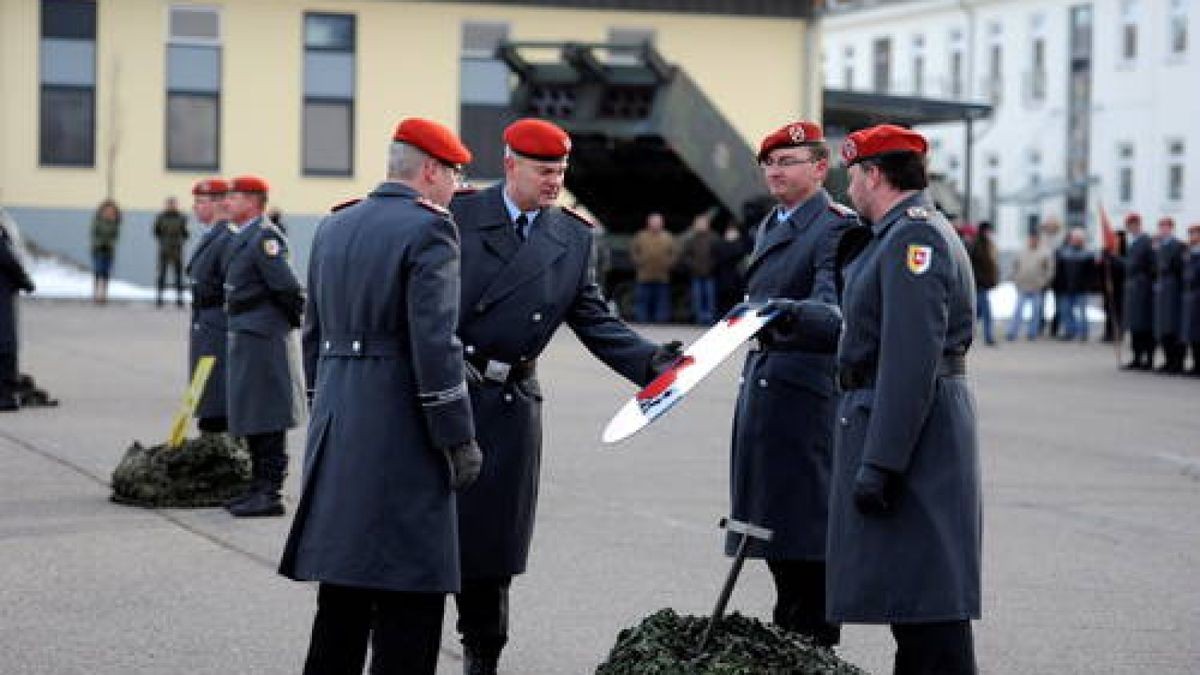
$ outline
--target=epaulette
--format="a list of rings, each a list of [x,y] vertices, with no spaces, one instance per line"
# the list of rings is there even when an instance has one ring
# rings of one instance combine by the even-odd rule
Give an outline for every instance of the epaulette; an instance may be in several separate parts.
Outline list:
[[[239,230],[236,225],[236,224],[231,221],[226,221],[225,226],[230,233],[237,234]]]
[[[572,207],[562,206],[562,211],[572,216],[590,228],[594,228],[597,227],[597,223],[589,217]]]
[[[856,217],[857,213],[852,209],[844,205],[837,202],[830,202],[829,209],[836,214],[842,217]]]
[[[919,206],[912,206],[907,208],[905,213],[907,217],[916,220],[926,220],[930,218],[930,213],[925,207]]]
[[[268,219],[264,219],[261,224],[262,230],[266,233],[282,238],[284,235],[277,225],[276,225]]]
[[[362,198],[351,198],[338,203],[331,207],[330,212],[333,213],[354,205],[360,202]]]
[[[415,203],[441,216],[450,216],[450,211],[443,207],[424,197],[416,197]]]

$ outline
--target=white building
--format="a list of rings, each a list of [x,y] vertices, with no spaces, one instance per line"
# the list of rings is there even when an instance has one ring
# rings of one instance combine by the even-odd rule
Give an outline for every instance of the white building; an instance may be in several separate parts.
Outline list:
[[[993,103],[993,118],[975,124],[971,168],[972,220],[990,220],[996,225],[1001,248],[1019,248],[1030,224],[1049,217],[1087,226],[1095,243],[1098,206],[1102,204],[1119,228],[1125,214],[1135,210],[1152,224],[1163,215],[1174,217],[1180,237],[1189,223],[1200,222],[1200,60],[1196,50],[1198,0],[831,0],[823,24],[823,68],[826,87]],[[923,127],[931,142],[931,171],[943,173],[964,192],[967,157],[962,124]]]

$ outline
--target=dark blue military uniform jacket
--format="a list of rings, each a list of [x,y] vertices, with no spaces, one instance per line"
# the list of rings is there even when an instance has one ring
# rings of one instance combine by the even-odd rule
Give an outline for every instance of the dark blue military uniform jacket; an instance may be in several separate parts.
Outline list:
[[[1180,329],[1182,294],[1182,278],[1186,246],[1180,241],[1173,237],[1160,242],[1155,252],[1155,262],[1156,278],[1154,284],[1154,330],[1156,339],[1172,336],[1178,337]]]
[[[1123,306],[1125,329],[1132,332],[1152,332],[1154,327],[1153,318],[1154,309],[1153,282],[1155,263],[1153,245],[1149,236],[1142,234],[1135,238],[1129,243],[1124,261],[1125,273],[1124,301]]]
[[[807,349],[766,349],[750,351],[744,363],[734,421],[731,460],[731,517],[774,530],[769,545],[754,541],[747,549],[751,557],[824,560],[825,555],[827,512],[836,390],[835,379],[835,344]],[[824,189],[819,191],[780,223],[773,211],[764,222],[747,270],[747,296],[756,303],[773,298],[812,299],[835,304],[839,301],[836,254],[843,232],[859,223],[852,210],[833,203]],[[730,535],[726,543],[727,554],[734,555],[742,537]]]
[[[301,311],[296,307],[303,302],[302,289],[288,260],[286,241],[279,229],[261,217],[244,226],[230,237],[225,254],[225,293],[228,329],[227,392],[229,432],[233,436],[281,431],[298,425],[303,417],[304,389],[298,337],[292,326]]]
[[[901,201],[872,227],[873,238],[847,271],[843,305],[845,327],[838,354],[839,368],[869,376],[863,386],[844,392],[839,404],[831,498],[827,576],[828,612],[833,621],[880,623],[962,620],[979,617],[982,517],[980,475],[974,398],[964,377],[938,372],[950,355],[964,355],[972,342],[975,290],[968,254],[950,225],[919,192]],[[895,512],[883,517],[862,515],[852,503],[855,475],[864,462],[901,474],[904,486]]]
[[[209,226],[201,236],[186,266],[186,271],[192,282],[192,313],[189,337],[189,380],[201,356],[213,356],[216,360],[194,414],[199,418],[222,417],[227,415],[225,388],[227,349],[226,335],[228,326],[224,306],[224,252],[232,234],[223,220]]]
[[[471,359],[480,364],[493,361],[509,364],[518,372],[528,369],[563,323],[567,323],[593,355],[636,384],[648,383],[650,358],[657,346],[641,338],[609,310],[595,282],[593,267],[593,238],[589,226],[575,215],[556,207],[543,209],[531,226],[528,240],[522,243],[515,232],[502,198],[503,183],[480,192],[457,196],[450,206],[460,230],[462,246],[462,309],[458,333]],[[524,572],[534,525],[541,455],[541,389],[534,374],[501,381],[470,382],[470,393],[478,439],[486,460],[478,482],[460,496],[459,507],[463,575],[467,578],[496,577]]]
[[[18,313],[16,295],[21,290],[33,290],[33,282],[24,268],[12,242],[11,238],[4,226],[0,223],[0,354],[15,354],[18,349]]]
[[[1182,310],[1180,340],[1186,343],[1200,343],[1200,249],[1193,247],[1187,253],[1183,274]],[[1194,368],[1200,368],[1200,364],[1194,364]],[[1200,355],[1194,354],[1194,358],[1200,357]]]
[[[418,199],[418,194],[405,184],[386,182],[359,203],[336,211],[320,224],[314,238],[308,278],[309,293],[304,332],[305,373],[315,390],[305,457],[302,497],[285,550],[280,572],[292,578],[398,591],[455,592],[460,586],[457,516],[446,463],[441,449],[468,441],[474,434],[463,369],[461,345],[454,336],[459,306],[459,247],[455,228],[446,211]]]

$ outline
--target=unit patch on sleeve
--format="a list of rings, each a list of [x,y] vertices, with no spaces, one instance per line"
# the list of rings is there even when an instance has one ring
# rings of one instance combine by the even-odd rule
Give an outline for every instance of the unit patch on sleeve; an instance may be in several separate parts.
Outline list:
[[[915,275],[920,275],[925,273],[929,268],[931,264],[933,251],[931,246],[913,244],[908,245],[906,260],[908,269]]]
[[[277,257],[281,251],[281,247],[278,240],[271,238],[265,238],[263,241],[263,249],[265,254],[270,257]]]

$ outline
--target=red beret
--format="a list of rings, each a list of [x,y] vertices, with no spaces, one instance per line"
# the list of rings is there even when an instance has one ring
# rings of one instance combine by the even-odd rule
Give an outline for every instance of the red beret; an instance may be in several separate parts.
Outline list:
[[[842,157],[847,167],[863,160],[887,154],[909,152],[924,155],[928,149],[928,144],[924,136],[917,132],[895,125],[883,124],[853,132],[846,139],[842,147]]]
[[[1127,225],[1133,222],[1141,223],[1141,215],[1135,212],[1130,212],[1132,213],[1127,214],[1123,222]]]
[[[229,186],[227,182],[220,178],[207,178],[195,183],[192,190],[192,195],[218,195],[223,194],[229,191]]]
[[[1163,216],[1158,222],[1158,226],[1161,227],[1165,225],[1173,229],[1175,226],[1175,222],[1173,218],[1169,216]]]
[[[506,128],[503,134],[503,140],[511,150],[521,155],[532,159],[546,161],[554,161],[564,158],[571,150],[571,141],[569,135],[563,129],[548,121],[532,118],[524,118],[513,123]]]
[[[770,152],[778,148],[793,147],[823,143],[824,139],[822,128],[815,123],[804,121],[795,121],[769,134],[762,140],[758,154],[758,160],[762,161]]]
[[[413,117],[402,120],[397,126],[393,135],[393,141],[409,144],[425,152],[434,158],[446,163],[458,165],[469,163],[472,158],[471,152],[449,128],[437,122],[422,118]]]
[[[229,186],[229,192],[252,193],[258,193],[267,194],[269,191],[268,183],[263,179],[256,176],[248,175],[233,178]]]

